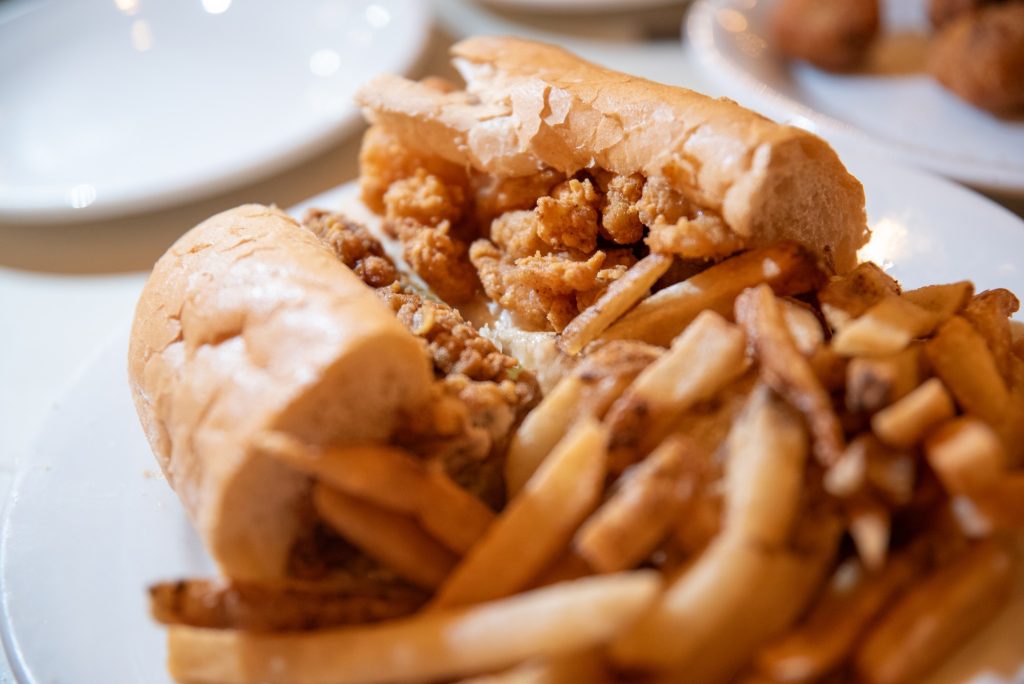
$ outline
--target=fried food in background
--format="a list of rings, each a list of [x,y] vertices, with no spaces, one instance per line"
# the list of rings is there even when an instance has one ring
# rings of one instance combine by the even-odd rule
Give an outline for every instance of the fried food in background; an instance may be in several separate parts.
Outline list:
[[[1005,1],[1006,0],[928,0],[928,16],[933,27],[938,29],[959,16],[973,11]]]
[[[935,78],[956,95],[975,106],[999,115],[1012,115],[1024,111],[1024,2],[1017,1],[998,5],[993,5],[960,15],[944,26],[934,39],[928,61],[928,69]]]
[[[781,0],[773,18],[772,27],[776,48],[788,57],[805,61],[829,71],[848,71],[857,68],[862,62],[879,31],[880,21],[879,0]]]

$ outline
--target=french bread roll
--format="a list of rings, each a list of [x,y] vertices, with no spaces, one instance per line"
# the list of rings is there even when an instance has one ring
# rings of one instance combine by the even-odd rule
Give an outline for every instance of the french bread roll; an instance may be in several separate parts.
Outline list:
[[[248,204],[214,216],[185,234],[157,263],[138,303],[129,347],[129,375],[134,402],[148,438],[170,485],[175,489],[221,571],[231,579],[270,582],[284,578],[289,551],[302,524],[298,503],[310,486],[302,475],[252,451],[249,438],[262,429],[286,431],[309,443],[340,446],[387,441],[405,412],[423,402],[434,375],[424,349],[377,297],[314,236],[277,209]]]
[[[567,174],[594,169],[663,180],[700,209],[720,216],[734,236],[707,236],[710,243],[739,240],[746,247],[757,247],[785,239],[796,239],[817,252],[840,273],[852,269],[857,261],[856,252],[868,239],[862,186],[845,168],[828,143],[806,131],[775,123],[732,102],[604,69],[555,46],[512,38],[484,37],[467,39],[453,46],[454,64],[466,82],[466,91],[451,91],[389,75],[376,77],[356,95],[368,119],[414,150],[498,177],[521,177],[548,167]],[[713,245],[708,254],[722,255]]]

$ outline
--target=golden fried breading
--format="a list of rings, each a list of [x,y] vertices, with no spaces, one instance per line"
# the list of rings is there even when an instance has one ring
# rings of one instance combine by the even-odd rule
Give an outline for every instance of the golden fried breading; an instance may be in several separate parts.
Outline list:
[[[695,209],[679,192],[674,189],[663,179],[650,179],[643,185],[640,199],[637,205],[638,217],[645,226],[652,226],[658,223],[673,223],[694,213]]]
[[[1024,110],[1024,2],[1015,2],[993,6],[960,16],[943,29],[934,39],[929,57],[928,67],[933,76],[948,89],[971,104],[999,115],[1008,115]]]
[[[490,238],[492,242],[501,248],[506,255],[512,258],[517,258],[551,252],[550,246],[538,236],[538,218],[536,212],[531,210],[508,211],[491,222],[490,233]]]
[[[310,209],[303,218],[303,226],[312,232],[333,250],[339,259],[367,284],[375,288],[389,285],[397,280],[398,272],[391,260],[386,256],[380,243],[372,237],[366,228],[354,222],[348,220],[342,215],[321,210]]]
[[[683,217],[672,223],[658,222],[653,225],[645,242],[653,252],[679,255],[684,258],[693,258],[712,259],[725,257],[743,248],[744,240],[734,232],[717,216],[710,214],[702,214],[692,219]]]
[[[429,173],[420,167],[412,176],[396,181],[389,186],[383,197],[386,218],[393,220],[409,218],[427,226],[437,226],[444,220],[454,224],[461,218],[465,204],[465,190],[457,185],[448,186],[437,176]]]
[[[601,236],[619,244],[630,244],[638,241],[643,237],[644,225],[640,219],[638,206],[643,192],[644,180],[638,173],[630,176],[613,176],[605,183],[601,183],[601,188],[605,195],[601,208]]]
[[[540,238],[554,249],[565,249],[588,253],[596,249],[599,215],[597,209],[602,199],[590,179],[571,179],[560,184],[553,189],[550,196],[539,198],[535,211],[538,219],[537,233]]]
[[[362,201],[375,213],[383,214],[385,210],[383,198],[385,193],[394,182],[413,176],[420,168],[439,178],[448,186],[456,186],[467,189],[470,181],[464,168],[434,155],[421,155],[410,149],[379,126],[371,126],[364,135],[360,152],[360,189]]]
[[[403,257],[417,274],[446,302],[457,304],[469,301],[477,291],[478,282],[473,266],[467,258],[467,248],[465,243],[450,235],[451,225],[447,220],[434,227],[426,226],[410,219],[403,219],[398,221],[388,221],[385,227],[403,243]]]
[[[555,185],[564,180],[564,174],[551,169],[545,169],[535,174],[521,177],[505,178],[484,174],[476,174],[472,180],[472,189],[478,220],[481,226],[486,226],[497,217],[511,211],[530,210],[535,207],[539,198],[547,196]]]
[[[932,26],[938,29],[961,15],[975,10],[987,5],[993,4],[993,0],[929,0],[928,7],[928,15]]]
[[[833,71],[845,71],[857,67],[862,61],[879,31],[880,21],[879,0],[782,0],[775,12],[772,28],[775,47],[788,57],[809,62],[821,68]]]

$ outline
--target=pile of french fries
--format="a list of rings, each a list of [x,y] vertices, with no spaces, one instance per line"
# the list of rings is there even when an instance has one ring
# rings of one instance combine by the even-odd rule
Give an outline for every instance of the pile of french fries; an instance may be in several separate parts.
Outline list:
[[[307,633],[268,633],[172,626],[169,640],[176,678],[194,682],[382,682],[443,681],[568,683],[593,681],[814,682],[838,676],[879,684],[918,681],[996,614],[1013,588],[1019,533],[1024,527],[1024,343],[1011,319],[1019,301],[1005,289],[977,293],[967,281],[907,291],[869,262],[848,275],[828,278],[805,249],[781,243],[738,255],[649,296],[651,287],[670,265],[664,257],[642,259],[563,332],[561,347],[585,359],[523,421],[511,442],[506,463],[507,506],[496,514],[430,466],[397,449],[380,447],[318,451],[281,434],[260,435],[258,448],[315,478],[314,503],[322,518],[356,546],[433,595],[425,607],[407,618]],[[615,372],[602,372],[601,355],[629,357]]]

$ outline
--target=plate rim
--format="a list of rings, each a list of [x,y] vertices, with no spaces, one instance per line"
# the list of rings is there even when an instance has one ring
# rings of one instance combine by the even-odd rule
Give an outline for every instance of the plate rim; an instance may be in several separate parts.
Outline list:
[[[1024,197],[1024,171],[1011,171],[1008,175],[1005,169],[994,169],[981,161],[966,162],[928,153],[926,148],[895,144],[878,138],[856,126],[817,110],[777,90],[738,65],[719,49],[715,27],[714,12],[719,9],[733,9],[733,0],[694,0],[682,22],[685,46],[711,78],[715,78],[732,94],[742,94],[769,116],[779,119],[787,118],[790,124],[804,128],[837,142],[848,142],[871,148],[879,153],[920,170],[970,185],[974,189],[1003,196]]]

